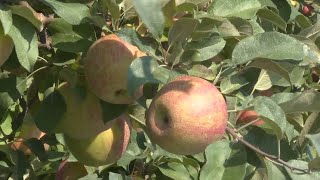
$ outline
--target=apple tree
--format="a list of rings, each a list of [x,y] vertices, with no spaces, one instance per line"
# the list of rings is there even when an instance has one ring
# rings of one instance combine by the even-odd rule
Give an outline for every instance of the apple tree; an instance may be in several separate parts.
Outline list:
[[[320,179],[320,33],[320,0],[77,0],[1,0],[0,5],[0,179],[94,179],[152,179],[211,180]]]

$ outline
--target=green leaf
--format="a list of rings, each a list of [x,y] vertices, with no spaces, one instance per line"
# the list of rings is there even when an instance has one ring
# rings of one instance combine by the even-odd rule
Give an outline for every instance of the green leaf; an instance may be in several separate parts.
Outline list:
[[[320,92],[310,90],[308,91],[302,92],[301,94],[297,96],[293,99],[282,103],[280,105],[283,110],[285,113],[304,112],[318,112],[320,107]]]
[[[191,50],[198,51],[200,54],[200,56],[197,61],[204,61],[214,57],[215,56],[220,52],[221,52],[224,47],[225,47],[226,41],[220,37],[218,36],[213,36],[209,38],[202,39],[202,41],[194,41],[186,45],[185,50]]]
[[[304,78],[305,68],[304,68],[300,66],[299,67],[297,63],[283,62],[276,62],[279,66],[285,69],[289,73],[290,81],[288,81],[287,77],[283,77],[283,73],[282,75],[277,72],[273,71],[268,71],[268,75],[269,75],[273,85],[281,86],[284,87],[288,87],[292,85],[299,87],[303,84],[305,80]]]
[[[2,27],[4,30],[4,34],[8,34],[8,33],[11,28],[13,19],[12,21],[12,12],[8,9],[10,8],[4,7],[4,6],[0,4],[0,19],[2,26]]]
[[[183,17],[176,21],[170,29],[169,31],[168,40],[169,45],[171,45],[175,43],[176,42],[186,42],[189,37],[190,37],[192,33],[196,28],[199,23],[199,21],[195,19],[191,18],[185,18]]]
[[[287,179],[283,172],[279,169],[283,167],[279,167],[268,160],[266,159],[264,159],[264,163],[266,167],[267,171],[267,175],[268,179],[283,179],[283,180]]]
[[[189,69],[187,71],[189,75],[194,76],[201,77],[208,80],[214,80],[216,76],[212,70],[203,65],[199,64],[196,64],[194,65]]]
[[[103,0],[100,2],[104,4],[103,5],[107,7],[110,12],[110,13],[112,17],[112,18],[117,19],[121,18],[120,17],[120,12],[121,14],[120,10],[119,5],[117,2],[117,0]]]
[[[65,101],[63,97],[58,91],[54,91],[45,98],[41,104],[41,105],[35,114],[34,119],[35,122],[37,126],[41,131],[49,133],[54,133],[56,128],[58,125],[63,116],[66,111],[66,106]]]
[[[270,22],[279,28],[284,31],[286,31],[287,25],[287,23],[280,17],[282,16],[280,16],[274,12],[266,8],[262,9],[260,9],[257,13],[257,15],[261,18]]]
[[[317,151],[318,155],[320,155],[320,133],[316,134],[309,134],[305,136],[310,140]]]
[[[208,12],[213,14],[217,16],[228,17],[235,16],[240,17],[246,19],[250,19],[255,16],[256,12],[261,8],[261,3],[257,0],[245,0],[247,1],[239,0],[215,0],[208,8]]]
[[[265,70],[261,70],[260,74],[256,83],[253,88],[253,92],[255,90],[259,90],[261,91],[266,90],[272,87],[272,84],[270,78],[266,72]]]
[[[301,173],[301,171],[295,171],[297,170],[292,171],[290,168],[286,167],[285,168],[287,172],[291,178],[293,180],[313,180],[320,179],[320,172],[318,171],[313,171],[309,173]],[[308,168],[308,163],[304,161],[298,160],[291,160],[287,163],[290,165],[294,167],[301,168],[307,170]]]
[[[31,7],[29,7],[22,5],[13,5],[15,6],[10,6],[12,13],[20,16],[24,18],[30,22],[32,24],[40,31],[42,31],[43,27],[43,25],[41,21],[36,16],[36,12],[31,9]]]
[[[39,159],[39,160],[43,162],[47,161],[47,157],[44,146],[42,142],[36,138],[30,138],[25,141],[26,145],[30,148],[31,152],[35,154]]]
[[[145,57],[136,58],[131,64],[128,71],[128,94],[133,95],[140,86],[146,83],[162,83],[153,74],[153,73],[158,67],[159,66],[157,62],[153,58],[149,56],[145,56]]]
[[[284,112],[279,105],[275,103],[272,99],[264,96],[258,96],[253,100],[254,109],[265,122],[272,127],[273,131],[273,132],[277,137],[278,139],[282,139],[282,138],[287,127],[287,120]]]
[[[19,99],[21,93],[19,91],[16,87],[17,84],[19,79],[15,77],[1,77],[0,75],[0,120],[9,107],[10,106]]]
[[[210,145],[206,148],[205,153],[207,161],[202,168],[200,174],[200,180],[218,180],[239,179],[243,179],[245,175],[247,155],[244,147],[242,144],[238,143],[235,144],[227,140],[221,140],[216,142],[215,142]]]
[[[190,175],[188,171],[184,165],[180,163],[174,162],[167,162],[169,163],[162,164],[158,166],[159,169],[164,175],[173,179],[189,180],[190,179]]]
[[[90,11],[88,7],[86,5],[78,3],[65,3],[54,0],[44,0],[40,2],[42,2],[48,6],[51,7],[54,12],[63,19],[72,25],[78,25],[84,21],[84,19],[90,16]]]
[[[119,36],[122,39],[129,43],[138,47],[141,51],[152,55],[152,56],[156,56],[156,49],[158,48],[158,44],[154,39],[150,38],[141,37],[136,31],[131,28],[121,28],[121,29],[115,32],[115,34]]]
[[[157,0],[147,0],[149,1],[141,0],[133,0],[133,4],[138,14],[144,23],[148,28],[152,34],[156,39],[160,39],[163,33],[163,32],[165,20],[161,7],[162,9],[160,2]]]
[[[301,60],[304,56],[304,44],[289,36],[278,32],[267,32],[251,36],[244,39],[239,42],[234,49],[232,55],[232,64],[242,64],[252,60],[256,58],[264,58],[278,60],[285,60],[289,59],[296,60]]]
[[[248,83],[245,78],[240,76],[239,74],[236,74],[229,77],[227,77],[222,80],[220,85],[220,89],[221,93],[225,94],[229,94],[239,89],[247,84],[249,84]]]
[[[37,34],[32,25],[26,20],[17,15],[13,15],[13,25],[10,30],[8,34],[12,39],[15,45],[15,50],[20,63],[24,68],[30,72],[33,70],[34,65],[37,60],[39,54],[38,49],[38,43]]]
[[[272,61],[273,60],[263,59],[258,59],[250,63],[247,67],[254,67],[263,69],[267,71],[271,71],[275,73],[280,75],[282,77],[289,82],[291,82],[289,74],[289,72],[284,68],[276,62]]]
[[[85,23],[85,24],[76,25],[72,25],[62,19],[56,19],[54,22],[50,23],[49,28],[48,26],[50,33],[53,35],[51,36],[52,40],[53,46],[59,48],[59,50],[67,52],[86,52],[95,40],[96,40],[94,31],[90,24]]]
[[[103,117],[103,121],[106,123],[112,120],[113,120],[118,117],[126,111],[126,108],[129,106],[125,104],[113,104],[106,102],[102,100],[100,100],[100,105],[102,109]]]

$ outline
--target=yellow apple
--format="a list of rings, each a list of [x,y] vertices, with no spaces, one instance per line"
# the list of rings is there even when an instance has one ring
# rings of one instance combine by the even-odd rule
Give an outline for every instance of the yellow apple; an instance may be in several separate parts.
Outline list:
[[[228,119],[227,106],[224,97],[216,87],[211,83],[201,78],[189,76],[181,76],[164,85],[154,98],[146,114],[146,124],[147,132],[152,142],[157,144],[164,149],[171,153],[183,155],[190,155],[199,153],[204,151],[207,146],[215,141],[219,140],[224,135]]]
[[[78,139],[82,139],[91,137],[100,133],[110,126],[110,124],[105,124],[103,120],[103,114],[102,109],[100,105],[100,99],[98,98],[90,92],[85,89],[73,88],[67,84],[63,84],[57,89],[63,97],[66,104],[66,110],[55,131],[56,132],[66,133],[65,134],[72,138]]]
[[[112,125],[111,128],[107,129],[99,134],[85,139],[77,140],[79,139],[74,139],[68,136],[69,135],[64,135],[65,142],[67,146],[70,151],[78,161],[85,165],[90,166],[98,166],[111,164],[116,162],[123,154],[126,150],[129,142],[130,136],[130,130],[127,118],[128,117],[122,116],[112,121]]]

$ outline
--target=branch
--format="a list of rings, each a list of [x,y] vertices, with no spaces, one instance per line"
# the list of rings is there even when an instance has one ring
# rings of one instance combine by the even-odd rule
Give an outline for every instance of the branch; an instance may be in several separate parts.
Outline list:
[[[308,169],[304,169],[296,167],[294,167],[288,163],[274,155],[272,155],[262,151],[253,145],[246,141],[235,132],[237,131],[229,127],[226,128],[227,132],[232,135],[235,139],[239,141],[246,146],[257,153],[263,156],[267,159],[270,160],[275,163],[289,168],[293,171],[294,170],[299,171],[305,173],[310,173],[310,170]]]

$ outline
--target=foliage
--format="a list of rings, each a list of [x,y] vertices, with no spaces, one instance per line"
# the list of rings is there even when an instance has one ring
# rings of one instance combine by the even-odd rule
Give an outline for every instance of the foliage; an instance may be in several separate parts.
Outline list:
[[[66,110],[66,103],[56,90],[62,82],[67,82],[73,86],[85,84],[83,66],[84,59],[89,48],[98,39],[107,34],[114,33],[127,42],[139,48],[146,56],[135,59],[128,69],[128,93],[132,95],[144,84],[143,96],[130,105],[116,105],[102,102],[105,122],[125,112],[129,113],[133,128],[128,148],[119,161],[110,165],[95,167],[85,166],[88,173],[83,179],[220,179],[320,179],[320,113],[320,34],[319,1],[269,0],[86,0],[42,0],[10,1],[0,1],[0,33],[10,36],[14,44],[14,49],[0,70],[0,177],[4,179],[53,179],[60,163],[66,159],[76,161],[65,145],[61,134],[55,133],[54,129]],[[217,86],[227,101],[229,116],[229,122],[224,138],[208,146],[205,152],[195,155],[181,156],[170,153],[151,143],[145,131],[145,113],[152,99],[163,84],[180,75],[190,75],[204,78]],[[32,154],[25,154],[21,151],[11,147],[11,143],[17,140],[21,130],[21,125],[26,121],[33,121],[47,134],[39,139],[33,137],[26,140],[26,144],[31,150]],[[255,110],[266,123],[258,127],[248,124],[240,126],[236,124],[237,113],[243,110]],[[49,145],[49,150],[44,149],[44,145]],[[270,96],[265,96],[264,92],[269,92]],[[306,12],[306,5],[310,11]]]

